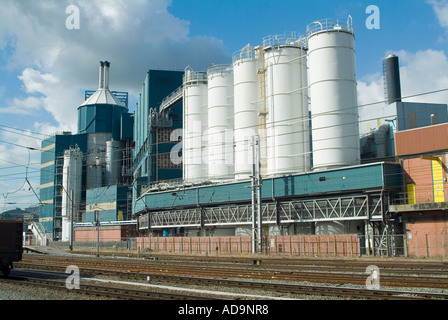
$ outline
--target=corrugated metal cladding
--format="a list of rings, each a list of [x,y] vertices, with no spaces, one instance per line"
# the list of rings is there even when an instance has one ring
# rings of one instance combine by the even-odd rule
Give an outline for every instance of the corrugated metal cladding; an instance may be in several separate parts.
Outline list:
[[[435,151],[448,149],[448,124],[441,124],[439,125],[397,132],[395,134],[395,139],[396,155],[399,156],[413,155]]]
[[[387,188],[402,188],[402,167],[398,164],[381,162],[326,171],[287,176],[263,180],[262,197],[268,199],[275,197],[302,197],[325,193],[340,192],[351,192]],[[136,213],[146,208],[150,210],[168,208],[202,205],[213,205],[225,203],[250,202],[251,196],[250,181],[225,184],[213,186],[203,186],[185,189],[151,193],[137,200],[133,206]]]
[[[120,221],[127,220],[127,202],[128,198],[127,193],[129,189],[127,186],[121,186],[113,185],[111,186],[89,189],[86,192],[86,214],[84,222],[91,222],[95,221],[94,213],[97,209],[100,213],[100,221]]]
[[[121,140],[121,116],[129,111],[126,107],[118,105],[99,104],[97,105],[83,105],[78,108],[78,133],[85,133],[108,132],[112,133],[112,138],[115,140]]]
[[[167,141],[160,141],[160,137],[163,136],[164,130],[169,131],[182,128],[182,102],[178,103],[170,109],[170,117],[172,121],[172,126],[168,128],[161,128],[152,127],[148,120],[151,109],[158,110],[163,99],[176,89],[182,85],[183,72],[177,71],[149,70],[146,75],[135,109],[133,128],[133,133],[135,144],[133,151],[133,159],[136,163],[134,172],[139,171],[139,176],[143,176],[148,177],[148,183],[158,180],[177,179],[182,177],[182,170],[179,168],[166,168],[157,164],[160,160],[169,159],[169,152],[176,143],[169,140],[169,134]],[[160,155],[161,159],[156,159],[156,153]]]
[[[120,135],[121,139],[128,139],[126,138],[132,139],[133,137],[133,133],[134,119],[131,115],[130,113],[123,113],[122,115],[121,113],[121,118],[120,131],[121,129]]]
[[[39,220],[48,232],[56,232],[60,231],[61,222],[62,198],[62,169],[64,150],[69,149],[69,146],[73,146],[77,145],[84,153],[87,148],[87,139],[85,134],[75,135],[67,134],[65,135],[56,135],[42,141],[41,148],[41,161],[40,192],[40,199],[43,205],[39,207]]]
[[[183,72],[156,70],[150,70],[146,75],[135,111],[134,135],[135,139],[135,144],[134,155],[136,155],[144,143],[148,135],[148,118],[150,109],[158,109],[163,99],[173,91],[182,85],[182,80]]]

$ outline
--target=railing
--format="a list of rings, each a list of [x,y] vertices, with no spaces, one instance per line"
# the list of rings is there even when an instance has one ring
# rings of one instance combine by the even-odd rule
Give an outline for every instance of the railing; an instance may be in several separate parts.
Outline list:
[[[187,67],[184,74],[183,79],[183,84],[185,85],[201,83],[207,83],[207,73],[202,71],[195,71],[193,70],[189,67]]]
[[[289,32],[291,33],[286,33],[278,35],[270,35],[263,38],[263,47],[275,46],[284,45],[296,45],[301,47],[305,47],[306,43],[305,41],[305,37],[299,36],[298,36],[296,32]]]
[[[171,106],[181,98],[183,94],[183,86],[181,86],[178,88],[163,99],[159,108],[159,113],[161,113],[166,109]]]
[[[352,18],[350,15],[346,21],[342,21],[338,19],[327,19],[316,21],[315,21],[307,26],[307,35],[308,37],[313,34],[318,32],[325,31],[335,30],[336,31],[344,31],[352,33],[354,33],[354,29],[353,25]]]
[[[246,59],[257,59],[259,58],[258,47],[253,47],[248,44],[242,49],[238,51],[233,54],[232,59],[233,63],[236,61]]]
[[[37,245],[46,246],[51,240],[51,239],[47,233],[46,234],[45,230],[40,222],[32,222],[31,229],[33,234],[36,238]]]
[[[207,74],[222,73],[231,73],[233,68],[232,67],[231,65],[225,64],[221,64],[217,65],[212,65],[207,68]]]

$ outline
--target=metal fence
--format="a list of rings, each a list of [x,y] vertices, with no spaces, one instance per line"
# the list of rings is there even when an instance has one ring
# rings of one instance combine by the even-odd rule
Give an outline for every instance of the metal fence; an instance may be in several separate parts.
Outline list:
[[[411,233],[403,234],[366,236],[358,234],[321,235],[291,235],[267,236],[263,238],[263,254],[284,256],[345,257],[374,256],[431,258],[448,258],[448,236],[447,231],[439,234],[427,234]],[[157,252],[214,255],[212,254],[252,254],[252,240],[250,236],[221,236],[219,237],[148,237],[122,238],[121,241],[102,239],[99,244],[100,250],[124,250],[144,252]],[[96,252],[98,245],[98,241],[74,241],[73,249]],[[52,242],[51,245],[63,248],[69,248],[69,242]]]
[[[437,234],[432,234],[410,233],[398,235],[394,235],[376,236],[371,240],[367,242],[367,245],[372,244],[368,249],[370,254],[376,255],[397,256],[409,257],[444,258],[448,258],[448,234],[445,232]]]

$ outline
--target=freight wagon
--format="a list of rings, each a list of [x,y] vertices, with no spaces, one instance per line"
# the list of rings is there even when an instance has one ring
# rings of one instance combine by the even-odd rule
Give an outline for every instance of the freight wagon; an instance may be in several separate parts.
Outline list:
[[[23,225],[23,221],[18,221],[0,220],[0,268],[5,276],[9,275],[10,270],[13,268],[13,263],[22,260]]]

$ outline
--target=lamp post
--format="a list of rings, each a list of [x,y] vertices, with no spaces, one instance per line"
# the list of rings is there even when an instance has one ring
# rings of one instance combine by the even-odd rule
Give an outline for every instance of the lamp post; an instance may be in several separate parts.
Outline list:
[[[96,210],[94,211],[95,215],[95,222],[97,229],[97,257],[99,257],[100,240],[99,236],[100,222],[99,210]]]

